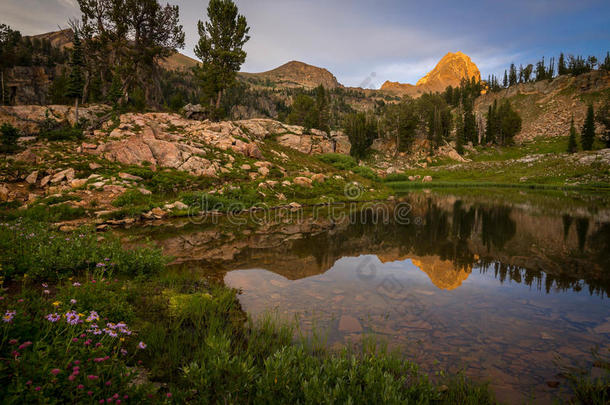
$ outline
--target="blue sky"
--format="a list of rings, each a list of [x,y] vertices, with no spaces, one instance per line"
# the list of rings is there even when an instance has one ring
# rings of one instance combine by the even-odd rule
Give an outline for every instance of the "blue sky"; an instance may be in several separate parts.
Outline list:
[[[577,1],[557,0],[470,1],[325,0],[236,0],[241,12],[248,18],[252,38],[246,47],[249,57],[241,70],[255,72],[271,69],[291,60],[298,60],[328,69],[345,85],[358,86],[375,72],[371,86],[378,87],[386,80],[414,83],[432,68],[446,52],[463,51],[479,66],[484,78],[493,73],[500,74],[512,62],[519,64],[535,63],[540,57],[557,55],[561,51],[601,57],[610,49],[610,1],[584,0]],[[65,27],[67,18],[78,16],[76,0],[0,0],[0,20],[29,35],[57,29],[57,25]],[[169,0],[181,7],[181,17],[187,36],[187,46],[183,52],[191,56],[197,38],[196,21],[205,18],[206,0]]]

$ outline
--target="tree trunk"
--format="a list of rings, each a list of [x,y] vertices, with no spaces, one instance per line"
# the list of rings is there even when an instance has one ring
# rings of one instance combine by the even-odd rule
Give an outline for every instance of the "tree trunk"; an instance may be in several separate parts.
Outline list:
[[[5,105],[5,96],[4,77],[4,70],[2,69],[0,69],[1,82],[2,100],[2,105]]]
[[[220,107],[220,105],[221,99],[222,91],[219,91],[217,96],[216,105],[216,106],[217,111]]]
[[[76,97],[75,100],[75,126],[78,125],[79,119],[78,113],[79,101],[79,97]]]

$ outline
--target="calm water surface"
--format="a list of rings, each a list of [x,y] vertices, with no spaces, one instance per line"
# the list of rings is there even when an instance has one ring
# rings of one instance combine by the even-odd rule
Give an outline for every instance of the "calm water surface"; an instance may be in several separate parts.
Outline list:
[[[412,194],[398,202],[356,209],[330,219],[328,214],[306,213],[298,217],[285,211],[262,224],[231,224],[225,219],[196,224],[180,223],[140,232],[154,239],[176,262],[223,279],[226,284],[241,290],[240,300],[245,310],[255,317],[272,311],[287,320],[297,319],[302,332],[318,331],[330,348],[345,344],[357,344],[366,335],[378,336],[429,371],[461,371],[478,380],[490,380],[499,399],[513,403],[532,397],[538,403],[549,402],[564,390],[559,367],[591,363],[591,348],[610,351],[610,205],[605,197],[580,198],[530,195],[498,195],[494,197]]]

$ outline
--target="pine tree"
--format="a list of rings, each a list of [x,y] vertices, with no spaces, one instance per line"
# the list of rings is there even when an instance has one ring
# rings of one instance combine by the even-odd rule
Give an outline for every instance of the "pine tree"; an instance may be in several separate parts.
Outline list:
[[[216,111],[220,108],[222,93],[235,82],[237,73],[246,58],[246,53],[243,49],[244,44],[250,39],[249,30],[246,19],[243,15],[238,14],[238,8],[232,0],[210,0],[207,11],[209,21],[205,22],[199,21],[198,25],[199,41],[194,50],[196,56],[203,62],[197,71],[199,77],[212,103],[215,97],[215,103]]]
[[[506,88],[508,87],[508,77],[506,69],[504,72],[503,87]]]
[[[509,73],[509,85],[512,86],[517,84],[517,71],[515,65],[511,63]]]
[[[74,32],[73,46],[70,64],[71,69],[69,77],[67,90],[66,93],[66,97],[73,98],[75,99],[75,124],[78,124],[79,119],[78,114],[79,101],[82,96],[84,84],[83,72],[84,64],[82,50],[82,45],[78,31]]]
[[[458,154],[463,155],[464,151],[464,132],[463,119],[463,115],[460,108],[458,112],[456,120],[456,150]]]
[[[608,71],[610,71],[610,52],[607,52],[607,54],[604,60],[604,62],[600,65],[600,69]]]
[[[566,65],[565,58],[563,53],[560,53],[559,59],[558,62],[558,75],[564,75],[568,73],[568,70]]]
[[[591,150],[593,146],[595,135],[595,118],[593,106],[592,104],[589,104],[585,121],[582,129],[581,140],[582,150]]]
[[[574,125],[574,121],[573,117],[572,117],[570,130],[568,144],[567,152],[571,154],[577,152],[576,129]]]

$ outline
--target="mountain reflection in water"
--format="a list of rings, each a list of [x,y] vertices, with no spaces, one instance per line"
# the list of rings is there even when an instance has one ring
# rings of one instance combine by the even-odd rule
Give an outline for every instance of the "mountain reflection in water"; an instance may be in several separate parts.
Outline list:
[[[568,366],[590,358],[590,349],[597,345],[603,350],[610,350],[610,305],[606,297],[610,291],[610,213],[605,202],[598,204],[512,204],[449,196],[414,194],[405,199],[410,204],[409,221],[383,220],[378,215],[386,205],[355,211],[340,220],[305,216],[296,222],[285,216],[261,225],[247,224],[236,227],[225,222],[196,225],[181,221],[140,233],[151,238],[173,257],[177,266],[214,275],[230,286],[241,289],[240,300],[245,310],[255,316],[275,309],[284,320],[299,316],[299,327],[306,333],[318,328],[326,333],[329,346],[359,341],[365,332],[386,338],[391,346],[399,347],[407,357],[416,360],[428,371],[465,369],[467,375],[482,379],[490,378],[499,398],[513,403],[533,393],[538,402],[548,402],[556,392],[546,384],[557,379],[556,355]]]

